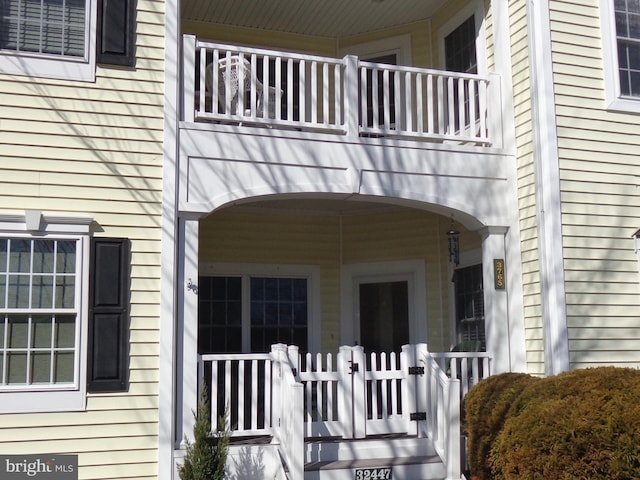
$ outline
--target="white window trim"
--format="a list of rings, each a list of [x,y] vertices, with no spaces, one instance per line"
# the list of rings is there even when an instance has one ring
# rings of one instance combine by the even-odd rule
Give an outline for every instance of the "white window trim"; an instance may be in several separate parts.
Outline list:
[[[409,327],[410,343],[416,343],[427,342],[427,313],[425,300],[426,296],[426,277],[424,261],[419,259],[393,262],[383,262],[348,264],[342,266],[341,275],[341,345],[353,345],[359,337],[359,319],[356,318],[357,308],[356,288],[362,280],[373,281],[386,281],[399,278],[409,281]]]
[[[476,1],[471,3],[456,14],[438,30],[439,62],[439,67],[444,70],[446,64],[445,51],[445,38],[470,17],[475,16],[475,24],[478,31],[476,39],[476,56],[478,75],[482,76],[486,76],[488,71],[486,53],[486,42],[485,19],[483,2]]]
[[[70,57],[32,53],[33,52],[17,52],[9,50],[0,50],[0,74],[27,76],[37,78],[46,78],[95,82],[96,50],[97,8],[97,0],[86,0],[86,9],[85,28],[87,33],[85,37],[85,53],[84,58]]]
[[[604,76],[605,82],[605,94],[606,108],[610,110],[634,113],[640,113],[640,98],[634,97],[626,97],[622,96],[620,87],[619,70],[617,47],[617,40],[614,5],[613,0],[600,0],[601,24],[602,33]]]
[[[410,34],[406,34],[358,44],[339,48],[338,52],[338,56],[355,55],[361,59],[373,58],[387,55],[396,54],[399,65],[412,65],[411,38]]]
[[[308,313],[307,334],[308,348],[310,352],[319,352],[321,347],[320,342],[321,338],[320,319],[320,267],[312,265],[290,265],[268,264],[238,263],[216,263],[206,262],[199,265],[199,275],[206,276],[276,277],[289,278],[293,277],[306,278],[308,283]],[[243,323],[243,336],[242,340],[243,350],[250,351],[245,343],[249,341],[244,332],[249,327]],[[243,282],[243,307],[245,303],[244,296],[250,294]]]
[[[24,214],[0,214],[0,236],[15,238],[35,238],[77,239],[79,246],[79,277],[81,281],[78,287],[78,316],[76,334],[75,380],[73,385],[49,386],[35,387],[31,391],[20,385],[19,391],[4,388],[0,393],[0,413],[41,413],[48,412],[81,411],[86,410],[86,370],[87,338],[89,259],[89,232],[92,219],[87,217],[71,217],[44,215],[40,212],[29,211]]]

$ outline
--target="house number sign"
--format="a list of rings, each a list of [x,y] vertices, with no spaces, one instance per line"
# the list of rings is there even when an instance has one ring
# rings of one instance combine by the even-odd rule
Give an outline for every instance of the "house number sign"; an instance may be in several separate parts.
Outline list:
[[[495,290],[505,290],[505,268],[504,259],[494,259],[494,268]]]
[[[354,480],[392,480],[392,471],[391,467],[380,467],[378,468],[371,468],[355,469],[355,475]]]

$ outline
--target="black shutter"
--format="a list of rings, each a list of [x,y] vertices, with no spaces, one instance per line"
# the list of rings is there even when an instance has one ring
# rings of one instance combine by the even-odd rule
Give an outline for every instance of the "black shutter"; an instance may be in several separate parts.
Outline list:
[[[129,239],[93,238],[91,241],[89,317],[88,327],[87,390],[91,392],[125,391],[127,387],[128,359],[128,340],[129,260]]]
[[[97,47],[97,63],[127,66],[135,66],[135,0],[98,0],[98,24]]]

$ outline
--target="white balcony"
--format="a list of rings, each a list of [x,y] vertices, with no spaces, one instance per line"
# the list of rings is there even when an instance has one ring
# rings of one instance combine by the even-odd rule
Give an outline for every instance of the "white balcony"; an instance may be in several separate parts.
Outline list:
[[[470,145],[500,147],[501,121],[499,78],[361,61],[356,56],[347,56],[341,59],[227,45],[200,40],[188,35],[184,37],[183,106],[183,121],[188,122],[213,122],[221,124],[327,133],[353,137],[385,137],[427,142],[452,142]]]

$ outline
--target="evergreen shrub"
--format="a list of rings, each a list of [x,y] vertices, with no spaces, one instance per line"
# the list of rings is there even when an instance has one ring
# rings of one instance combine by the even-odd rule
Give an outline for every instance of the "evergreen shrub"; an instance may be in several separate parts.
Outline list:
[[[511,405],[515,398],[520,395],[524,388],[540,379],[530,375],[519,373],[505,373],[489,377],[481,381],[470,390],[464,399],[465,427],[468,435],[467,456],[470,470],[473,476],[481,480],[489,480],[491,476],[491,470],[488,461],[491,448],[502,428]]]
[[[579,479],[600,480],[640,479],[640,370],[610,367],[601,367],[590,369],[581,369],[542,379],[529,385],[514,402],[493,447],[490,459],[494,480],[531,480],[536,479],[573,480]]]
[[[226,412],[219,420],[216,432],[211,436],[211,424],[210,405],[206,386],[203,386],[198,403],[198,410],[194,413],[195,421],[193,429],[194,442],[186,440],[186,453],[183,464],[179,468],[179,476],[181,480],[224,480],[226,462],[231,433],[227,423],[228,416]]]

